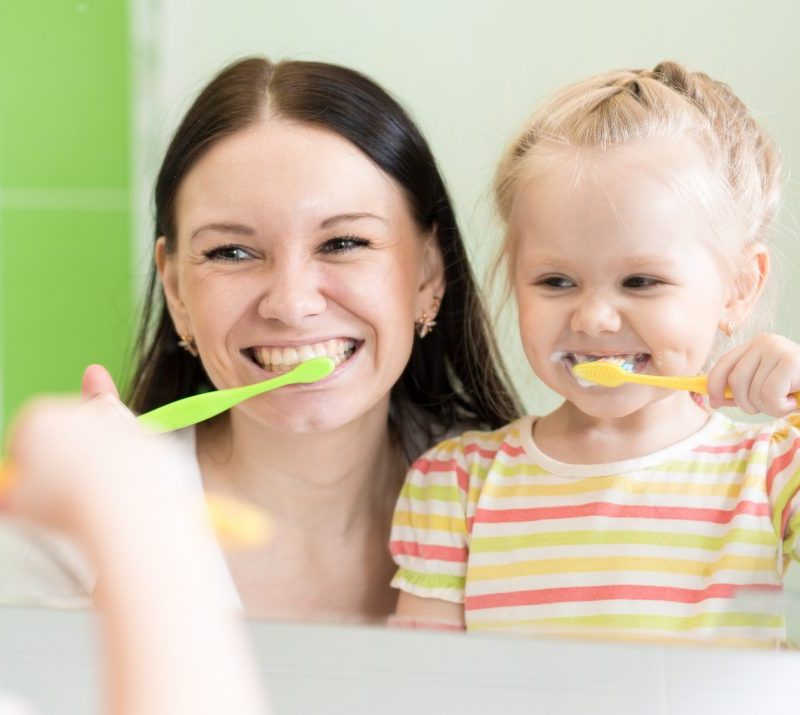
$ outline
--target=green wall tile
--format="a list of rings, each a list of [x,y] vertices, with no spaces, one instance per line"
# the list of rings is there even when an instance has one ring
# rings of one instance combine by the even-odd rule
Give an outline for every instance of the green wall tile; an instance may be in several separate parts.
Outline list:
[[[3,263],[5,269],[0,294],[4,311],[4,378],[3,413],[8,416],[30,395],[42,392],[78,392],[83,369],[91,362],[103,362],[119,377],[122,373],[131,332],[131,285],[128,238],[130,217],[128,212],[4,211],[2,227],[4,232]]]
[[[10,415],[28,398],[38,393],[77,391],[84,366],[93,361],[108,365],[119,379],[123,376],[124,357],[129,346],[132,315],[130,133],[130,45],[127,1],[0,0],[0,389],[0,434],[6,429]]]
[[[3,1],[0,6],[0,185],[30,187],[71,187],[128,186],[129,162],[125,144],[129,133],[129,51],[127,2],[116,0],[69,2],[63,0]]]

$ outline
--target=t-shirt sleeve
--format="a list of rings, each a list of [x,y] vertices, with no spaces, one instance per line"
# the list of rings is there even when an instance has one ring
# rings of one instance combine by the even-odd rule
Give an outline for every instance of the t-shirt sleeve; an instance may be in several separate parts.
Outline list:
[[[467,508],[468,472],[460,440],[448,440],[431,449],[414,463],[408,473],[397,503],[392,525],[390,549],[399,569],[392,582],[392,586],[417,596],[440,599],[456,603],[463,603],[468,549]]]
[[[773,524],[776,532],[783,541],[783,554],[800,561],[800,414],[793,414],[778,422],[772,436],[768,453],[767,484]]]

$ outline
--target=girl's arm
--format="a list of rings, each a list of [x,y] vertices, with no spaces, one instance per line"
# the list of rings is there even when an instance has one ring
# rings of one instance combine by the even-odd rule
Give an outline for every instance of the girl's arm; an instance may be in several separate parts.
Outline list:
[[[187,502],[183,491],[174,487],[174,473],[184,466],[166,441],[146,435],[106,400],[97,400],[81,407],[73,403],[42,402],[28,410],[13,433],[11,449],[15,478],[7,508],[18,515],[61,530],[79,542],[95,563],[103,585],[104,626],[110,654],[110,711],[116,715],[139,713],[174,715],[233,713],[247,715],[267,712],[254,662],[239,623],[224,608],[205,558],[204,541],[209,538],[201,521],[201,504]]]
[[[426,628],[461,631],[465,630],[464,608],[462,604],[431,598],[425,598],[401,591],[395,615],[388,621],[392,626],[416,628]]]

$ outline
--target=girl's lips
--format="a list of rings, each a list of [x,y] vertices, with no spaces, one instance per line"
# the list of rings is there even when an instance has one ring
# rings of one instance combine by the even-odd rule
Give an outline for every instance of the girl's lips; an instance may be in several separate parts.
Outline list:
[[[562,351],[553,355],[556,361],[563,362],[571,374],[575,365],[587,362],[593,362],[601,360],[608,360],[632,372],[643,373],[651,362],[651,357],[649,353],[641,352],[599,353],[582,353],[576,352]]]

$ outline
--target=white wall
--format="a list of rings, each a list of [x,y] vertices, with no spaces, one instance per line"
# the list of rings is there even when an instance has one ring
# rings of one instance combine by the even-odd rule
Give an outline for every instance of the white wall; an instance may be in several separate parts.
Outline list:
[[[637,0],[584,1],[500,0],[481,2],[450,0],[409,0],[405,2],[233,0],[133,0],[138,37],[136,71],[139,141],[137,152],[140,207],[145,206],[165,143],[192,98],[215,71],[234,58],[255,53],[277,58],[314,59],[345,64],[364,71],[391,90],[409,108],[430,141],[454,197],[467,241],[481,273],[494,249],[499,233],[492,222],[488,189],[501,148],[542,96],[570,81],[603,69],[651,66],[663,59],[675,59],[729,83],[770,129],[783,149],[788,169],[800,155],[800,4],[789,0],[763,0],[758,3],[739,0],[674,0],[668,3]],[[788,276],[778,330],[800,339],[791,307],[800,303],[799,256],[796,240],[800,193],[796,181],[788,185],[781,223],[790,240],[780,249],[786,254],[784,273]],[[554,403],[530,378],[511,321],[503,330],[503,341],[529,408],[537,412]],[[152,228],[149,213],[141,213],[139,229],[141,253],[146,254]]]

